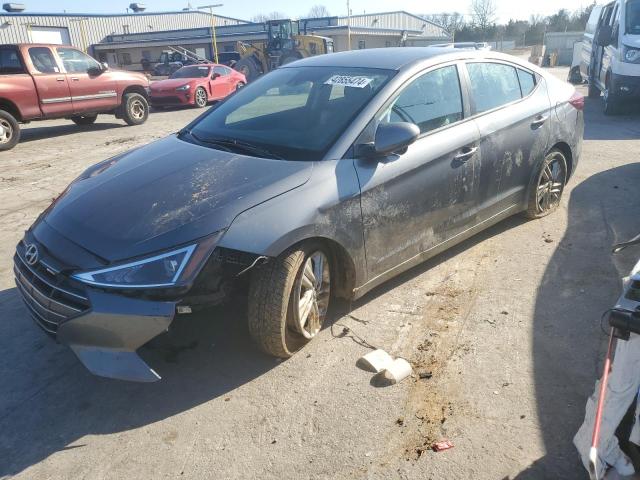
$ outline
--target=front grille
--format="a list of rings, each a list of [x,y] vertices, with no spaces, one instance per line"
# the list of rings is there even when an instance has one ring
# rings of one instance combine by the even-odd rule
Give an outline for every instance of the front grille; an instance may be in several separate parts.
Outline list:
[[[165,97],[151,97],[151,101],[152,105],[178,105],[182,103],[178,97],[172,96],[169,96]]]
[[[16,284],[29,311],[38,325],[49,334],[56,335],[59,324],[90,309],[90,303],[85,293],[75,287],[71,286],[62,274],[53,274],[39,263],[33,266],[29,266],[18,251],[14,257],[14,272]]]

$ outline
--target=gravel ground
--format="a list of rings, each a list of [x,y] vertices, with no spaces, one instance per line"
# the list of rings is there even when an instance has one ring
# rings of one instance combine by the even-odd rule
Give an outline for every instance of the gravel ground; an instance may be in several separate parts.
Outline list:
[[[23,142],[14,150],[0,155],[0,346],[5,359],[0,365],[0,478],[41,479],[163,478],[358,479],[587,479],[571,444],[603,355],[604,338],[599,325],[600,314],[617,298],[621,277],[630,267],[637,250],[613,260],[609,245],[639,232],[637,187],[640,181],[640,116],[605,118],[599,100],[587,100],[584,154],[557,213],[536,222],[512,218],[379,288],[350,307],[339,305],[332,322],[303,352],[283,363],[257,353],[249,341],[241,304],[181,318],[169,334],[150,343],[141,353],[163,376],[162,382],[141,385],[96,378],[87,373],[68,349],[51,341],[30,320],[16,293],[11,268],[13,250],[23,231],[67,184],[90,164],[175,131],[199,114],[195,109],[154,113],[143,127],[127,127],[105,115],[85,131],[66,121],[35,123],[25,127]],[[412,361],[418,372],[432,372],[431,379],[413,378],[393,387],[373,388],[370,375],[354,367],[358,357],[368,351],[354,335]],[[425,448],[442,437],[452,440],[456,448],[437,454]],[[562,78],[567,69],[553,69]]]

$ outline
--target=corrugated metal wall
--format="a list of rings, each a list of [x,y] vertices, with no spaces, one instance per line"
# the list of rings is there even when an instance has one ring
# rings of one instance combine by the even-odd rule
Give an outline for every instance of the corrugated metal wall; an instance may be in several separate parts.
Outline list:
[[[207,27],[211,26],[211,18],[209,14],[202,12],[178,12],[172,13],[116,15],[110,16],[56,16],[17,14],[0,15],[0,44],[7,43],[27,43],[31,41],[29,37],[29,25],[68,28],[72,44],[81,48],[103,41],[109,35],[116,34],[185,29],[192,28]],[[246,22],[223,17],[214,16],[217,26],[242,24]],[[83,39],[81,23],[84,24],[84,28],[87,45],[83,45]]]
[[[447,34],[444,28],[433,24],[422,18],[410,14],[401,11],[375,14],[353,15],[350,19],[350,25],[365,28],[374,28],[404,30],[421,31],[426,36],[448,38]],[[347,25],[347,17],[341,17],[337,19],[339,25]]]
[[[558,54],[558,65],[570,65],[573,58],[573,44],[582,40],[584,32],[550,32],[545,35],[544,42],[547,54],[554,52]]]

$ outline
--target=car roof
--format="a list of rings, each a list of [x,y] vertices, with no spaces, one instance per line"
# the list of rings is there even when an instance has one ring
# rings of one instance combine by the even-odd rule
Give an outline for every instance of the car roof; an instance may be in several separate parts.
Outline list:
[[[506,61],[523,66],[528,69],[541,73],[540,69],[520,58],[495,51],[478,50],[472,49],[467,50],[450,47],[393,47],[391,48],[378,48],[347,51],[315,56],[293,62],[279,68],[292,68],[306,66],[349,67],[386,69],[398,71],[419,64],[436,64],[448,61],[471,59],[481,59]]]

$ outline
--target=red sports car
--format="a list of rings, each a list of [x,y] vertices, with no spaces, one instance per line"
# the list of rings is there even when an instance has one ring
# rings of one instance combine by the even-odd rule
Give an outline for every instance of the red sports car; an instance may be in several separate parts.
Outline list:
[[[202,109],[210,101],[223,99],[231,93],[243,87],[246,83],[246,79],[243,74],[223,65],[215,64],[198,64],[183,67],[172,74],[168,79],[151,83],[150,97],[152,106],[169,106],[192,105]]]

